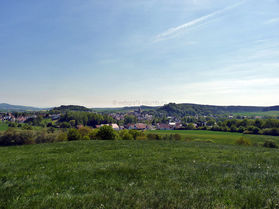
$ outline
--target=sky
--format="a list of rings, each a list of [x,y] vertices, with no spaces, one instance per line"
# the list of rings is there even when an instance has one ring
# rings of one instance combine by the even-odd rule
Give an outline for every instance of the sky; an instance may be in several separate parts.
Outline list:
[[[58,106],[64,104],[73,104],[91,107],[112,107],[142,105],[159,106],[170,102],[181,103],[192,103],[218,105],[258,105],[262,106],[279,105],[279,0],[135,0],[41,0],[0,0],[0,103],[46,107]]]

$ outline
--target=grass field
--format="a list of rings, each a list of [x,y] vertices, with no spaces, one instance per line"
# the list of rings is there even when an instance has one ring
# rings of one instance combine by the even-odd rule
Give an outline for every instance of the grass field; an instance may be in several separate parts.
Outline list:
[[[0,122],[0,131],[6,131],[8,128],[8,124],[6,123]]]
[[[190,141],[199,141],[208,142],[210,141],[215,143],[224,144],[234,144],[236,140],[243,136],[244,137],[248,139],[253,143],[251,144],[259,143],[257,144],[262,144],[267,140],[271,140],[279,144],[279,137],[277,136],[256,135],[244,134],[240,133],[228,132],[204,131],[205,130],[156,130],[154,131],[147,131],[147,133],[154,133],[163,135],[166,134],[173,134],[177,133],[181,135],[183,139]]]
[[[81,141],[11,147],[0,147],[0,208],[139,208],[273,208],[278,207],[279,201],[279,150],[252,146],[239,146],[226,144],[228,140],[224,138],[225,144],[217,143],[208,143],[189,141]],[[205,138],[212,137],[210,133],[205,132],[197,133],[200,139],[203,133]],[[237,134],[227,135],[234,138]],[[216,132],[214,136],[222,135]]]

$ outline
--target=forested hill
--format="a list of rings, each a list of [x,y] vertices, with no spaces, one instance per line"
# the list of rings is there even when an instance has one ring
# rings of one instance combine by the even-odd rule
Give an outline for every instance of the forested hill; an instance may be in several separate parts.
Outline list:
[[[272,107],[268,107],[264,108],[263,112],[264,111],[279,111],[279,106],[270,106]]]
[[[169,103],[157,109],[157,112],[162,113],[169,115],[185,116],[186,115],[209,115],[214,114],[212,115],[219,114],[228,114],[232,113],[251,112],[258,112],[274,110],[277,108],[279,111],[279,106],[269,107],[249,106],[219,106],[209,105],[189,104],[181,104]]]
[[[53,111],[65,112],[68,111],[82,111],[91,112],[91,109],[87,108],[83,106],[75,105],[61,105],[63,106],[53,108]]]

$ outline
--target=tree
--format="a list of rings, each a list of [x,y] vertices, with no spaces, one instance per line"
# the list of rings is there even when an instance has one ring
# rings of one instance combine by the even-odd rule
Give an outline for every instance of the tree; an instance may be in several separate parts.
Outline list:
[[[73,129],[73,128],[69,130],[68,133],[68,139],[69,141],[80,140],[81,138],[81,136],[78,130],[77,129]]]
[[[111,126],[105,126],[107,125],[103,126],[99,129],[99,130],[97,134],[97,138],[103,140],[113,140],[117,137],[116,136],[115,132]]]
[[[125,125],[133,123],[136,123],[136,117],[131,115],[126,115],[124,119],[124,123]]]

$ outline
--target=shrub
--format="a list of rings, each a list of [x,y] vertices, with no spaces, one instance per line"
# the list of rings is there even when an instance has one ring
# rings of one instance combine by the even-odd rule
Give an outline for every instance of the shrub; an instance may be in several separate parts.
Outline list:
[[[128,130],[123,130],[119,131],[119,133],[120,139],[127,140],[133,140],[134,139],[132,134],[130,134]]]
[[[268,135],[279,136],[279,128],[272,128],[268,129],[264,129],[263,132],[262,130],[263,134]]]
[[[182,139],[181,135],[176,133],[176,135],[175,133],[173,137],[174,139],[175,140],[181,140]]]
[[[26,144],[33,144],[34,142],[34,135],[32,131],[18,131],[14,129],[9,129],[3,133],[0,137],[0,145],[5,146],[21,145]]]
[[[194,139],[194,142],[209,143],[214,143],[216,142],[210,139],[205,140],[199,139]]]
[[[24,124],[22,127],[23,130],[32,130],[33,129],[31,125],[27,124]]]
[[[78,130],[73,128],[69,130],[67,136],[68,136],[68,140],[70,141],[79,140],[81,139],[81,136]]]
[[[63,132],[61,132],[57,134],[56,141],[61,142],[62,141],[66,141],[67,139],[67,133]]]
[[[147,133],[147,139],[152,140],[161,140],[162,138],[160,135],[156,134],[149,133],[148,135]]]
[[[240,137],[240,138],[236,140],[235,144],[239,145],[243,145],[247,146],[251,145],[251,141],[243,137]]]
[[[49,127],[47,130],[48,133],[54,133],[55,132],[55,128],[53,127]]]
[[[221,127],[217,126],[219,125],[215,125],[210,129],[213,131],[221,131],[222,130]]]
[[[55,141],[57,136],[56,134],[52,133],[48,133],[47,131],[43,130],[38,132],[37,132],[35,137],[35,141],[37,144],[44,143],[51,143]]]
[[[265,141],[263,145],[264,147],[269,148],[278,148],[278,147],[275,142],[271,141]]]
[[[243,133],[245,130],[246,129],[242,126],[240,126],[237,131],[240,133]]]
[[[88,138],[91,131],[91,128],[89,127],[82,127],[78,129],[79,132],[82,137],[84,137],[88,136]]]
[[[98,129],[92,129],[89,134],[90,141],[91,140],[97,140],[97,137]]]
[[[81,140],[90,140],[90,138],[87,134],[86,136],[81,137]]]
[[[115,132],[111,126],[105,126],[107,125],[100,127],[100,129],[98,131],[97,135],[96,135],[98,139],[105,140],[112,140],[116,139],[116,135]]]
[[[137,138],[137,137],[146,135],[141,131],[135,130],[129,130],[129,132],[132,136],[135,141]]]
[[[8,127],[17,127],[17,123],[13,122],[10,122],[8,125]]]

